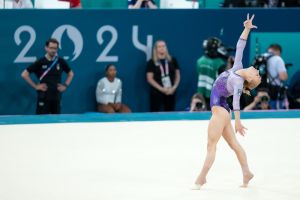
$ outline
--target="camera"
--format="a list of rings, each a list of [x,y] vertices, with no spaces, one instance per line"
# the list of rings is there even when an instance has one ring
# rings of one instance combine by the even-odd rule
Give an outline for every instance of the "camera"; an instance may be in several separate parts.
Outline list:
[[[270,81],[268,77],[267,63],[268,59],[269,59],[274,55],[271,53],[264,53],[255,57],[255,59],[253,61],[252,66],[258,70],[262,80],[261,81],[261,86],[266,88]],[[287,69],[294,65],[291,63],[286,63],[285,66]]]
[[[272,54],[268,53],[262,53],[264,54],[259,54],[261,55],[256,56],[252,64],[254,68],[255,68],[260,71],[259,72],[260,76],[263,76],[267,74],[267,62],[269,58],[273,56]]]
[[[268,96],[265,95],[261,97],[261,102],[269,102],[269,100],[270,100]]]
[[[273,55],[269,53],[262,53],[264,54],[257,55],[254,59],[252,65],[253,67],[259,71],[259,75],[261,76],[261,82],[260,86],[263,87],[268,87],[268,78],[267,63],[268,59],[272,57]]]
[[[201,110],[199,109],[203,109],[204,106],[202,102],[197,102],[195,105],[196,109]]]
[[[211,58],[218,58],[218,57],[227,59],[230,55],[230,52],[235,50],[235,48],[225,46],[219,38],[215,37],[211,37],[203,41],[203,48],[205,52],[206,55]]]

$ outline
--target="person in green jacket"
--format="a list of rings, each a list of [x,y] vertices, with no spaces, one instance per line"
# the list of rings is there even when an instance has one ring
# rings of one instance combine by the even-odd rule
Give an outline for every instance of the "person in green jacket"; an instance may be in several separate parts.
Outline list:
[[[224,68],[226,64],[223,58],[219,55],[218,50],[221,46],[222,43],[221,40],[215,37],[211,37],[206,40],[204,40],[203,46],[205,53],[204,55],[200,57],[197,61],[197,69],[198,79],[197,92],[202,94],[204,96],[206,103],[206,105],[209,105],[211,91],[213,84],[219,73],[220,69]]]

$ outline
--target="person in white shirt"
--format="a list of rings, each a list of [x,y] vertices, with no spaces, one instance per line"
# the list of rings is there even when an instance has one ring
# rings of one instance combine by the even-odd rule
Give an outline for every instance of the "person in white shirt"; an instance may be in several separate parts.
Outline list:
[[[33,5],[31,0],[13,0],[13,8],[16,9],[29,8],[33,8]]]
[[[284,81],[288,80],[288,75],[287,70],[285,66],[285,63],[281,56],[282,49],[280,45],[278,44],[271,44],[268,49],[268,53],[274,55],[270,57],[267,61],[267,75],[270,93],[271,100],[270,103],[272,109],[281,109],[285,108],[285,99],[284,101],[285,96]]]
[[[98,112],[111,113],[127,113],[131,112],[130,108],[124,104],[122,104],[122,83],[120,79],[116,78],[116,74],[117,72],[116,67],[112,64],[108,64],[105,70],[106,72],[106,76],[102,78],[98,81],[96,90],[97,110]]]

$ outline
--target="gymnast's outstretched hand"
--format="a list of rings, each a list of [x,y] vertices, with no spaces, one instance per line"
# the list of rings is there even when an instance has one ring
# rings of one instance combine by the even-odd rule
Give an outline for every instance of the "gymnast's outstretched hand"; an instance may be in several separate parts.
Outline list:
[[[247,20],[243,22],[245,23],[243,23],[245,28],[251,30],[249,29],[255,28],[256,30],[257,26],[253,25],[252,22],[255,16],[254,13],[250,19],[249,18],[249,12],[247,15]]]

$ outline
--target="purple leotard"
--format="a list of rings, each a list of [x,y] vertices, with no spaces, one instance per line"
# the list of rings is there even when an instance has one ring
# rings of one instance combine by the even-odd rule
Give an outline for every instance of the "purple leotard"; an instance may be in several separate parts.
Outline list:
[[[244,79],[240,76],[235,73],[238,70],[243,68],[242,62],[243,52],[244,49],[246,44],[246,40],[240,38],[237,43],[236,49],[236,53],[233,68],[230,69],[220,74],[219,76],[214,83],[213,86],[210,98],[210,104],[211,108],[214,106],[220,106],[224,108],[230,113],[230,109],[228,104],[226,100],[227,98],[228,97],[233,95],[233,110],[240,110],[240,97],[242,93],[243,89]]]

